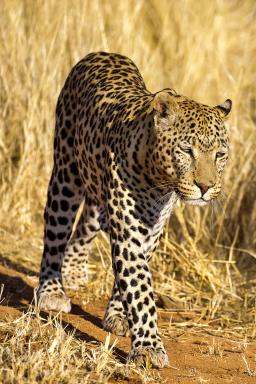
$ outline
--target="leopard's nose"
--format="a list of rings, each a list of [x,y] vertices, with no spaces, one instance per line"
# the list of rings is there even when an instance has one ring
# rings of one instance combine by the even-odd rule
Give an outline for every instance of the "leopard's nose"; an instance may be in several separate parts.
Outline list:
[[[199,182],[194,181],[195,185],[201,190],[202,195],[203,195],[211,188],[216,184],[212,183],[207,183],[207,184]]]

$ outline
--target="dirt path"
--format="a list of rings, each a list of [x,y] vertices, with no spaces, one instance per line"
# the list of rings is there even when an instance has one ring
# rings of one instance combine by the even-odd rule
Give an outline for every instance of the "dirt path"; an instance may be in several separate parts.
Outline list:
[[[244,349],[241,343],[210,335],[206,332],[197,332],[192,329],[183,328],[182,331],[170,328],[166,333],[172,314],[159,310],[159,321],[160,327],[166,335],[164,341],[170,360],[170,367],[160,370],[160,375],[164,382],[172,384],[206,383],[213,384],[230,383],[243,384],[256,383],[256,345],[251,343]],[[3,296],[4,300],[0,309],[0,319],[18,318],[26,308],[33,296],[33,288],[36,284],[35,279],[28,276],[24,273],[18,272],[10,266],[8,267],[0,266],[0,283],[5,285]],[[77,329],[76,336],[85,341],[104,341],[107,334],[102,328],[101,321],[104,311],[106,300],[91,302],[82,305],[75,298],[72,308],[72,313],[63,315],[63,322],[71,329]],[[130,349],[130,339],[111,335],[111,341],[118,340],[116,351],[122,360]],[[251,370],[251,377],[246,367],[243,357],[244,355]],[[114,381],[120,383],[125,383],[121,381]]]

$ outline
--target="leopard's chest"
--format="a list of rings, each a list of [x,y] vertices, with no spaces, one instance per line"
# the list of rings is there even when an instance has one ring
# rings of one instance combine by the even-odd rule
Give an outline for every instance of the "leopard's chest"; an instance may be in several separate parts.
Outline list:
[[[162,202],[162,209],[161,209],[157,219],[151,229],[149,235],[147,239],[144,243],[143,249],[143,253],[146,255],[150,254],[150,252],[154,251],[158,245],[164,226],[169,218],[178,201],[178,197],[176,193],[172,192],[170,195],[165,197]]]

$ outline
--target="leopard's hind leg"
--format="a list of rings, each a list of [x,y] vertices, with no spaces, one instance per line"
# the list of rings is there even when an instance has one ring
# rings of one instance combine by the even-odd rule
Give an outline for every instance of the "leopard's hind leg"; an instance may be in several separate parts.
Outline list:
[[[103,326],[105,330],[114,334],[121,336],[128,336],[130,335],[128,322],[121,298],[117,282],[115,280],[114,284],[111,297],[109,300],[105,313],[103,322]]]
[[[69,312],[71,308],[70,300],[66,295],[63,288],[61,272],[63,257],[66,246],[71,234],[74,221],[83,196],[82,190],[78,188],[72,183],[69,176],[69,183],[64,182],[60,183],[57,175],[64,170],[54,168],[48,191],[48,195],[44,218],[45,220],[44,243],[44,248],[40,272],[39,287],[37,291],[38,303],[40,308],[46,310],[54,310],[58,311]]]
[[[77,289],[85,285],[88,277],[87,271],[88,259],[88,254],[93,240],[100,229],[100,225],[99,221],[102,211],[90,198],[86,198],[81,215],[76,228],[72,237],[67,245],[64,256],[62,266],[62,279],[64,287],[65,288]]]
[[[44,247],[41,265],[39,284],[37,291],[38,304],[42,309],[69,312],[71,308],[70,300],[65,294],[62,283],[61,270],[64,253],[72,232],[73,226],[79,207],[85,196],[85,189],[79,174],[78,168],[75,156],[76,111],[74,103],[74,93],[72,86],[68,78],[59,97],[56,110],[56,125],[54,141],[54,164],[51,178],[49,183],[47,199],[44,216],[45,223],[44,236]]]

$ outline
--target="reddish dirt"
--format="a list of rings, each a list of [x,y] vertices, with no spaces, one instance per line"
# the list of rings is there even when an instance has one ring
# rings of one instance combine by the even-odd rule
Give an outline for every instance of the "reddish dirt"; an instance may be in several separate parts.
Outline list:
[[[159,371],[162,383],[179,384],[201,383],[218,384],[226,383],[247,384],[256,383],[256,343],[250,343],[244,351],[241,343],[220,337],[212,336],[205,332],[196,332],[192,329],[184,328],[182,332],[176,328],[170,330],[168,337],[163,338],[170,360],[170,366]],[[3,297],[5,298],[0,307],[0,319],[18,318],[26,308],[33,297],[33,289],[37,282],[25,273],[15,271],[15,265],[0,266],[0,282],[5,285]],[[102,329],[101,322],[104,311],[106,300],[90,302],[82,306],[77,299],[73,299],[72,313],[63,315],[63,322],[70,330],[77,329],[76,337],[88,341],[103,341],[108,334]],[[116,352],[120,359],[124,358],[129,350],[130,344],[129,339],[112,335],[112,341],[117,340]],[[159,310],[159,327],[165,330],[170,320],[175,314]],[[214,344],[219,346],[220,356],[210,353],[210,347]],[[250,376],[243,360],[244,354],[254,376]],[[139,383],[135,380],[120,381],[116,380],[109,383]]]

